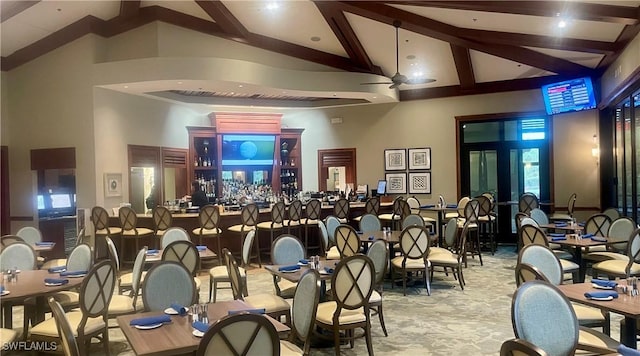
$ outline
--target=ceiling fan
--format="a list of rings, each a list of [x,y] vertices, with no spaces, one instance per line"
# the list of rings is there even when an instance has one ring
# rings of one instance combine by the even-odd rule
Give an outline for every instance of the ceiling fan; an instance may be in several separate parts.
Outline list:
[[[362,83],[363,85],[378,84],[390,84],[389,89],[393,89],[396,88],[402,84],[425,84],[437,81],[435,79],[427,78],[409,78],[403,74],[399,73],[399,38],[398,34],[399,32],[399,28],[401,25],[401,21],[396,20],[392,23],[395,28],[396,42],[396,73],[392,76],[388,82],[384,82]]]

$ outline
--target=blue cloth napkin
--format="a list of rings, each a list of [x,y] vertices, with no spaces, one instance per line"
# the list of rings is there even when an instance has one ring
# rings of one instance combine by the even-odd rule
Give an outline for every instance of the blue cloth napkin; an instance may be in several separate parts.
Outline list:
[[[616,287],[618,283],[614,281],[605,280],[599,279],[592,279],[591,281],[592,283],[602,287],[614,288]]]
[[[38,246],[51,246],[55,244],[54,242],[36,242],[35,245]]]
[[[155,249],[149,249],[151,250],[147,250],[146,254],[149,255],[158,254],[159,252],[159,250]]]
[[[44,283],[53,284],[66,284],[70,281],[67,279],[49,278],[45,278],[44,281]]]
[[[300,266],[296,265],[292,265],[288,266],[283,266],[279,267],[278,271],[294,271],[300,269]]]
[[[582,235],[582,238],[590,238],[594,237],[594,235],[590,233]]]
[[[88,271],[63,271],[65,272],[60,272],[60,274],[59,274],[61,277],[66,276],[86,275]]]
[[[172,303],[170,306],[171,308],[177,312],[180,316],[184,316],[187,315],[187,308],[181,305],[176,303]]]
[[[581,222],[577,224],[580,226],[583,227],[587,224],[585,222]]]
[[[374,240],[374,236],[372,236],[374,235],[370,236],[369,235],[368,240]]]
[[[243,313],[260,314],[264,314],[266,313],[266,309],[264,308],[257,308],[253,309],[235,310],[230,310],[228,311],[228,315],[233,315]]]
[[[363,234],[363,231],[356,231],[357,234]]]
[[[551,237],[565,237],[565,234],[563,233],[549,233],[548,235]]]
[[[435,206],[435,204],[426,204],[428,205],[423,205],[419,207],[421,208],[434,208]]]
[[[204,251],[206,251],[207,247],[206,245],[197,245],[196,248],[199,252]]]
[[[617,349],[617,351],[620,355],[625,356],[640,356],[640,351],[633,349],[623,344],[620,344]]]
[[[590,238],[594,241],[603,242],[607,242],[607,238],[599,236],[591,236]]]
[[[457,204],[447,204],[446,207],[449,208],[457,208]]]
[[[307,265],[305,264],[309,264],[309,261],[308,260],[303,258],[304,259],[301,259],[300,258],[299,263],[303,264]]]
[[[171,322],[171,319],[169,315],[162,314],[164,315],[145,317],[141,318],[133,319],[130,321],[130,325],[133,326],[137,325],[140,326],[146,326],[153,325],[161,323],[167,323]]]
[[[556,223],[555,226],[558,227],[565,227],[569,225],[566,223]]]
[[[330,274],[332,274],[334,271],[334,269],[329,267],[326,267],[324,268],[325,272],[326,272]]]
[[[57,267],[53,267],[48,269],[48,272],[51,273],[56,273],[65,272],[66,270],[66,266],[59,266]]]
[[[592,292],[587,292],[583,295],[587,298],[606,298],[610,296],[614,298],[618,298],[618,293],[615,291],[590,291]]]
[[[204,333],[207,332],[208,328],[209,328],[209,324],[199,321],[195,321],[192,323],[192,327],[195,329]]]
[[[566,236],[562,236],[564,237],[553,237],[552,236],[551,241],[560,241],[567,240]]]

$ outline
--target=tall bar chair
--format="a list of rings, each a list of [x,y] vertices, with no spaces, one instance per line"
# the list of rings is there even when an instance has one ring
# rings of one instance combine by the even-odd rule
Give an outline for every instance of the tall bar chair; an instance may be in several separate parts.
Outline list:
[[[283,201],[278,201],[271,209],[271,220],[269,221],[261,222],[257,224],[257,232],[264,230],[269,231],[270,235],[269,252],[273,244],[274,238],[274,234],[277,230],[280,233],[282,233],[284,229],[284,220],[286,207]]]
[[[172,217],[171,213],[167,207],[161,206],[156,206],[152,212],[152,217],[154,224],[154,233],[156,240],[155,246],[157,249],[160,245],[160,242],[165,231],[171,227],[172,227]]]
[[[219,265],[223,265],[222,256],[221,241],[220,241],[222,230],[218,228],[220,219],[220,212],[219,207],[209,204],[200,208],[198,220],[200,225],[201,226],[192,230],[193,235],[198,237],[198,244],[203,246],[203,238],[215,238],[216,240],[217,249]]]
[[[301,222],[303,213],[303,203],[299,200],[295,200],[289,205],[288,212],[288,219],[284,220],[284,224],[287,228],[287,233],[291,235],[292,228],[298,229],[298,236],[300,235],[299,231],[301,226]]]
[[[311,246],[309,242],[309,228],[312,226],[319,226],[319,222],[321,218],[321,204],[320,200],[316,199],[311,199],[306,205],[305,211],[304,228],[304,235],[305,247],[307,252],[313,249],[317,249],[321,246],[319,244],[317,245]]]
[[[109,215],[106,209],[100,206],[93,206],[91,213],[91,220],[94,226],[95,233],[94,252],[94,261],[96,261],[109,258],[109,250],[107,246],[106,237],[113,239],[117,236],[121,235],[122,229],[119,227],[109,226]]]
[[[137,227],[137,216],[135,212],[132,208],[126,206],[119,209],[118,213],[122,231],[121,234],[122,237],[120,245],[123,262],[132,263],[135,261],[131,260],[126,260],[127,256],[124,249],[125,241],[128,240],[133,240],[135,244],[135,250],[136,252],[140,250],[140,239],[153,235],[154,231],[148,228]]]
[[[364,215],[368,214],[372,214],[378,216],[379,214],[380,205],[380,201],[379,197],[371,197],[366,201],[365,206],[365,213],[362,215],[356,217],[352,220],[359,222]]]
[[[333,215],[339,219],[340,223],[345,224],[349,223],[349,219],[350,211],[349,202],[346,198],[341,198],[335,202],[333,211],[334,213]]]
[[[241,219],[242,223],[234,225],[229,227],[228,230],[232,232],[239,233],[242,241],[241,246],[242,246],[241,250],[244,248],[245,240],[247,233],[252,230],[256,230],[257,223],[259,212],[258,207],[254,202],[243,207],[241,214]],[[259,267],[261,267],[261,259],[260,254],[259,239],[256,235],[255,242],[255,248]]]

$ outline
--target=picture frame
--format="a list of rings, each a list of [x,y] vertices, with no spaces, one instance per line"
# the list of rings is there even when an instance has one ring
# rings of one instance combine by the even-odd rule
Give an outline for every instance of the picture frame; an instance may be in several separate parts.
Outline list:
[[[408,154],[409,170],[431,170],[431,149],[428,147],[425,148],[412,148],[408,149]]]
[[[104,173],[104,189],[105,197],[117,197],[122,195],[122,173]]]
[[[407,188],[406,184],[407,180],[407,173],[386,173],[385,178],[387,182],[387,187],[386,194],[407,194]]]
[[[409,194],[431,194],[431,172],[413,172],[409,174],[409,179],[408,183],[409,187]]]
[[[388,171],[402,170],[406,170],[406,161],[407,163],[406,154],[406,149],[385,149],[384,154],[385,170]]]

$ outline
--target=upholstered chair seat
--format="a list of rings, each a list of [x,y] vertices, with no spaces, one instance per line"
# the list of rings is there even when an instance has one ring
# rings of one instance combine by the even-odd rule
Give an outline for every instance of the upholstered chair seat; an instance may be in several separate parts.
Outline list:
[[[319,303],[317,309],[316,320],[329,325],[333,325],[333,317],[337,307],[337,303],[333,301]],[[338,320],[340,325],[355,323],[366,322],[366,318],[363,308],[359,308],[352,310],[346,309],[342,309]]]
[[[610,273],[614,275],[616,274],[620,274],[620,271],[624,271],[629,262],[627,257],[627,260],[618,259],[614,260],[608,260],[596,263],[593,267],[597,269],[601,274],[605,274]],[[630,275],[640,275],[640,264],[636,263],[633,263],[630,268]]]
[[[50,318],[36,325],[31,328],[31,335],[35,334],[47,337],[57,337],[59,336],[55,320],[54,318]],[[96,317],[94,318],[87,318],[84,334],[91,334],[105,328],[105,321],[100,317]],[[77,330],[83,315],[81,311],[73,311],[66,313],[67,319],[68,319],[75,336],[77,337]]]
[[[1,329],[0,330],[0,345],[4,345],[7,343],[13,342],[17,337],[18,336],[18,332],[12,329],[9,329],[3,328]]]
[[[144,308],[144,304],[141,297],[136,300],[135,309],[132,303],[132,298],[126,295],[114,295],[109,306],[109,315],[117,315],[128,314],[143,310]]]
[[[333,246],[328,250],[326,258],[328,260],[339,260],[341,257],[339,252],[337,248],[337,246]]]
[[[415,269],[422,268],[423,270],[426,266],[422,259],[407,259],[406,262],[406,268]],[[391,260],[391,263],[394,268],[401,269],[403,268],[402,263],[405,257],[401,256],[397,256]],[[430,264],[428,260],[426,265],[430,266]]]
[[[303,355],[303,350],[301,349],[296,345],[286,340],[281,340],[280,343],[280,356],[298,356]]]

